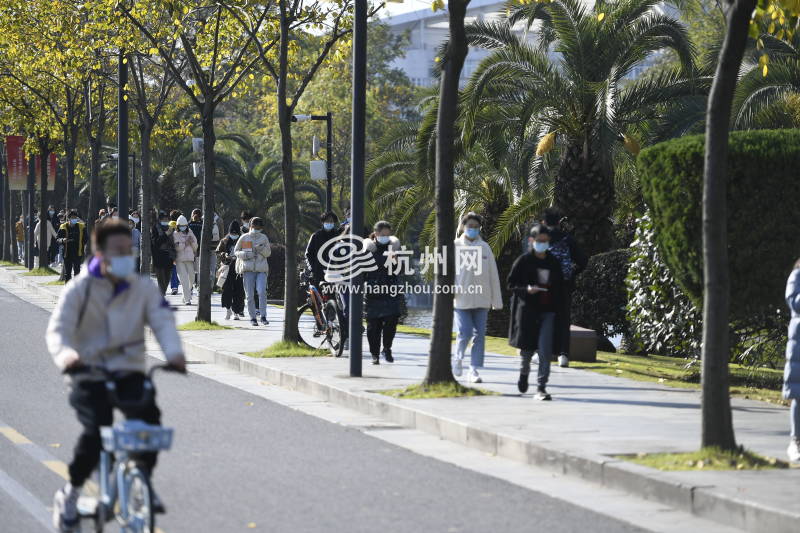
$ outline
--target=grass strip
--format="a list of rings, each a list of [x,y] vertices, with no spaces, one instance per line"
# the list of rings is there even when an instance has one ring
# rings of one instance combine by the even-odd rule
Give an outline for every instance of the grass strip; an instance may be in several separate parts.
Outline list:
[[[428,399],[445,398],[468,397],[498,395],[498,393],[483,389],[471,387],[466,387],[457,382],[431,385],[420,384],[412,385],[402,389],[396,389],[377,391],[378,393],[395,398],[408,399]]]
[[[189,331],[212,330],[228,330],[233,329],[232,327],[221,325],[215,322],[211,322],[201,321],[197,320],[190,322],[179,325],[177,328],[180,331]]]
[[[300,343],[293,343],[285,341],[279,341],[260,351],[252,352],[246,352],[243,354],[250,357],[261,358],[299,357],[318,357],[328,355],[327,351],[315,349]]]
[[[741,447],[736,450],[725,450],[715,447],[707,447],[694,452],[682,453],[665,453],[626,455],[617,456],[618,459],[626,460],[640,465],[664,471],[714,470],[753,470],[784,469],[789,467],[788,463],[775,458],[762,456]]]
[[[23,272],[22,275],[27,276],[45,276],[58,275],[60,273],[48,267],[40,267],[34,269],[27,272]]]

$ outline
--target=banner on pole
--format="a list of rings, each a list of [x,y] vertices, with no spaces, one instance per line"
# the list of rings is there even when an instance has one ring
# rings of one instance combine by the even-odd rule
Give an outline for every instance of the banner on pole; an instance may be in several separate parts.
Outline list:
[[[27,190],[28,162],[23,148],[26,138],[21,136],[6,136],[5,140],[6,144],[8,178],[10,190]],[[55,182],[57,159],[55,153],[51,153],[48,158],[47,164],[48,182],[48,191],[53,191],[55,188]],[[40,187],[41,157],[36,155],[35,162],[36,171],[35,182],[36,189]]]
[[[7,170],[10,190],[25,190],[27,187],[27,161],[22,147],[26,139],[21,136],[6,136]]]

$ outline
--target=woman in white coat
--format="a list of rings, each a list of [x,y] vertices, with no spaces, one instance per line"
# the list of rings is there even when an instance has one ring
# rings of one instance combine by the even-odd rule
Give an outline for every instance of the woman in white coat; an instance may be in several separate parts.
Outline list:
[[[250,231],[239,238],[234,248],[234,254],[236,258],[236,272],[242,276],[248,305],[248,309],[252,325],[257,326],[255,298],[257,292],[262,326],[269,324],[266,316],[267,300],[266,288],[267,289],[268,258],[271,254],[270,241],[263,232],[264,224],[262,219],[254,216],[250,221]]]
[[[454,297],[455,319],[457,332],[455,356],[453,362],[453,372],[456,377],[463,373],[462,365],[467,346],[472,339],[469,380],[474,383],[482,382],[479,371],[483,366],[485,349],[485,336],[488,313],[490,309],[501,309],[503,305],[499,275],[494,255],[488,243],[480,237],[482,218],[474,212],[469,212],[462,219],[463,234],[454,241],[455,271]]]
[[[192,289],[195,277],[195,260],[199,247],[197,240],[193,233],[189,230],[187,218],[181,214],[176,221],[177,230],[172,235],[174,245],[176,254],[175,261],[176,271],[182,287],[183,300],[185,305],[192,305]]]

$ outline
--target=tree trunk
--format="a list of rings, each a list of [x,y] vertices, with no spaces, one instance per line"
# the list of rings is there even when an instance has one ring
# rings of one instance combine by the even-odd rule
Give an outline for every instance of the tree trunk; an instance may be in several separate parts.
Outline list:
[[[69,90],[67,94],[69,108],[64,129],[65,166],[66,184],[65,202],[66,210],[76,207],[75,184],[75,153],[78,140],[78,125],[75,114],[74,105],[71,101]]]
[[[203,199],[202,203],[203,221],[201,234],[199,271],[198,275],[199,287],[197,321],[211,322],[211,301],[212,285],[210,273],[210,253],[214,253],[211,245],[215,206],[215,171],[214,148],[216,140],[214,124],[214,106],[207,102],[203,108],[202,119],[203,143],[203,176],[202,181]]]
[[[299,343],[301,339],[298,331],[297,296],[298,277],[297,266],[297,245],[299,218],[299,210],[296,199],[294,178],[291,130],[291,108],[287,101],[289,26],[290,22],[286,15],[285,0],[280,1],[281,14],[277,96],[282,156],[281,165],[284,203],[285,253],[284,319],[282,341]]]
[[[48,165],[49,148],[46,141],[39,141],[40,175],[40,195],[39,214],[40,228],[38,237],[39,247],[39,268],[47,268],[49,264],[48,243],[47,209]],[[31,224],[35,224],[32,218]]]
[[[10,245],[10,233],[8,230],[12,220],[10,210],[8,182],[8,174],[4,167],[5,159],[0,156],[0,187],[2,190],[2,206],[0,209],[2,212],[2,242],[2,250],[0,253],[0,260],[7,261],[12,261],[10,254],[11,250]]]
[[[99,99],[97,114],[96,134],[93,130],[93,122],[91,110],[92,105],[88,81],[85,87],[85,98],[87,111],[85,117],[85,133],[88,139],[90,147],[90,160],[89,164],[90,180],[89,211],[86,221],[91,232],[100,208],[104,205],[105,194],[99,177],[100,169],[100,161],[103,131],[105,126],[104,85],[98,85]]]
[[[151,264],[150,234],[151,226],[154,222],[153,214],[151,172],[151,137],[153,125],[142,119],[142,114],[140,113],[141,165],[141,199],[142,205],[140,213],[141,231],[141,246],[140,250],[141,274],[149,277]]]
[[[445,268],[441,268],[435,277],[434,286],[433,326],[430,345],[428,369],[424,381],[427,385],[439,383],[454,382],[451,365],[451,354],[453,318],[453,295],[451,291],[454,281],[454,271],[455,267],[453,245],[455,235],[454,212],[454,165],[453,146],[456,135],[460,75],[468,50],[464,26],[465,13],[469,0],[449,0],[448,7],[450,36],[443,67],[438,105],[435,170],[436,174],[435,199],[436,209],[436,251],[444,256]]]
[[[727,15],[727,27],[708,101],[707,113],[703,196],[703,239],[704,285],[702,365],[702,447],[716,446],[726,449],[735,449],[736,445],[733,426],[729,390],[729,293],[730,287],[727,242],[727,178],[729,125],[733,98],[739,69],[745,48],[751,15],[756,5],[755,0],[736,0],[730,6]]]
[[[613,229],[611,219],[613,213],[615,198],[612,172],[602,164],[593,148],[580,142],[568,145],[557,175],[554,188],[554,205],[568,218],[568,225],[575,229],[573,234],[577,242],[589,256],[611,250],[613,243]]]

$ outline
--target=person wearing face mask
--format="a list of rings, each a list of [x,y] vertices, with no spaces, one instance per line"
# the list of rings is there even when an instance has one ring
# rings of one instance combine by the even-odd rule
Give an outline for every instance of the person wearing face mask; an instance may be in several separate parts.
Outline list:
[[[564,284],[561,266],[558,260],[548,251],[551,237],[550,231],[545,225],[536,225],[530,232],[529,240],[531,251],[520,256],[514,263],[508,276],[507,285],[512,294],[510,312],[509,345],[520,350],[521,362],[518,386],[520,393],[525,393],[528,389],[528,381],[533,354],[538,351],[539,357],[536,400],[551,400],[546,388],[550,372],[550,362],[553,352],[555,327],[558,312],[562,307]]]
[[[150,230],[150,241],[152,262],[161,294],[165,294],[168,289],[176,255],[172,235],[174,229],[170,227],[168,214],[163,211],[159,211],[157,219]]]
[[[54,257],[51,258],[52,250],[57,248],[57,235],[49,217],[38,217],[34,230],[34,241],[37,248],[41,247],[40,238],[40,233],[42,221],[46,226],[47,239],[44,246],[48,251],[48,258],[50,262],[50,266],[52,269]]]
[[[236,259],[234,251],[241,234],[239,223],[235,220],[230,223],[228,235],[219,242],[216,252],[220,266],[218,280],[218,284],[222,289],[221,301],[222,307],[226,309],[226,320],[230,319],[232,314],[235,321],[243,317],[245,293],[242,276],[236,272]]]
[[[55,228],[60,226],[58,215],[53,205],[48,206],[48,213],[47,217],[48,221],[52,227],[54,236],[51,241],[48,250],[48,256],[51,267],[56,267],[56,260],[58,253],[59,246],[55,237]]]
[[[181,341],[176,329],[173,313],[156,286],[147,278],[136,275],[130,229],[125,221],[109,221],[97,226],[93,234],[94,254],[85,270],[65,287],[50,319],[45,337],[48,350],[61,372],[87,366],[87,372],[68,375],[69,402],[83,428],[68,469],[69,481],[54,496],[54,525],[57,531],[72,531],[79,526],[77,503],[82,487],[97,465],[102,443],[99,428],[113,423],[113,409],[106,388],[105,375],[92,368],[101,367],[115,375],[117,395],[123,400],[129,402],[142,397],[146,366],[145,325],[152,330],[170,366],[185,373],[185,360]],[[160,410],[152,397],[148,403],[131,408],[129,403],[118,406],[128,418],[133,416],[150,424],[160,424]],[[137,460],[151,478],[156,461],[156,453],[143,453]],[[153,492],[153,510],[163,510],[163,505]]]
[[[192,297],[195,269],[194,270],[196,256],[199,249],[199,244],[194,234],[190,230],[186,216],[180,215],[176,221],[177,231],[172,233],[173,242],[175,246],[176,255],[175,264],[176,271],[182,287],[182,294],[184,305],[192,305]]]
[[[247,297],[248,309],[252,325],[257,326],[255,297],[257,292],[260,311],[261,325],[269,325],[266,315],[267,301],[267,291],[268,257],[272,254],[269,240],[263,232],[264,224],[262,219],[254,216],[250,221],[251,225],[250,231],[239,238],[234,247],[234,253],[236,260],[235,269],[236,273],[242,276],[245,292]]]
[[[461,220],[463,232],[454,242],[454,252],[456,259],[454,286],[454,306],[457,335],[453,366],[454,376],[461,376],[463,369],[463,359],[468,345],[471,341],[469,380],[474,383],[482,383],[479,372],[484,363],[485,349],[485,336],[489,309],[502,309],[503,305],[499,274],[493,252],[488,243],[481,238],[482,216],[470,211]]]
[[[324,280],[325,268],[317,254],[325,243],[339,235],[338,224],[339,220],[335,213],[329,211],[322,214],[321,219],[322,228],[313,233],[309,240],[305,253],[307,265],[312,274],[314,283],[321,284]],[[329,257],[323,257],[323,260],[327,261]]]
[[[574,290],[576,277],[587,267],[588,257],[578,245],[572,236],[561,229],[562,216],[555,208],[548,208],[544,214],[541,224],[547,227],[551,235],[549,252],[560,262],[564,281],[564,292],[561,301],[562,307],[559,311],[555,331],[554,350],[558,355],[559,365],[566,368],[569,364],[569,354],[572,294]]]
[[[137,229],[134,220],[129,218],[127,222],[131,231],[132,243],[132,251],[135,259],[136,267],[136,272],[140,271],[141,242],[141,232]]]
[[[138,211],[136,210],[131,210],[129,214],[129,220],[132,220],[136,229],[141,232],[141,219]]]
[[[70,210],[67,221],[60,226],[57,235],[57,241],[64,246],[64,261],[63,276],[65,281],[69,281],[73,275],[77,276],[80,272],[84,256],[84,249],[88,240],[86,225],[80,221],[78,214],[76,210]]]
[[[393,363],[392,346],[401,312],[401,307],[398,278],[396,274],[388,268],[392,265],[392,254],[401,249],[400,241],[392,235],[392,228],[388,221],[379,221],[374,225],[373,232],[364,242],[364,249],[372,254],[378,269],[365,274],[366,292],[364,302],[364,312],[367,324],[367,336],[373,364],[379,364],[381,352],[388,363]]]

